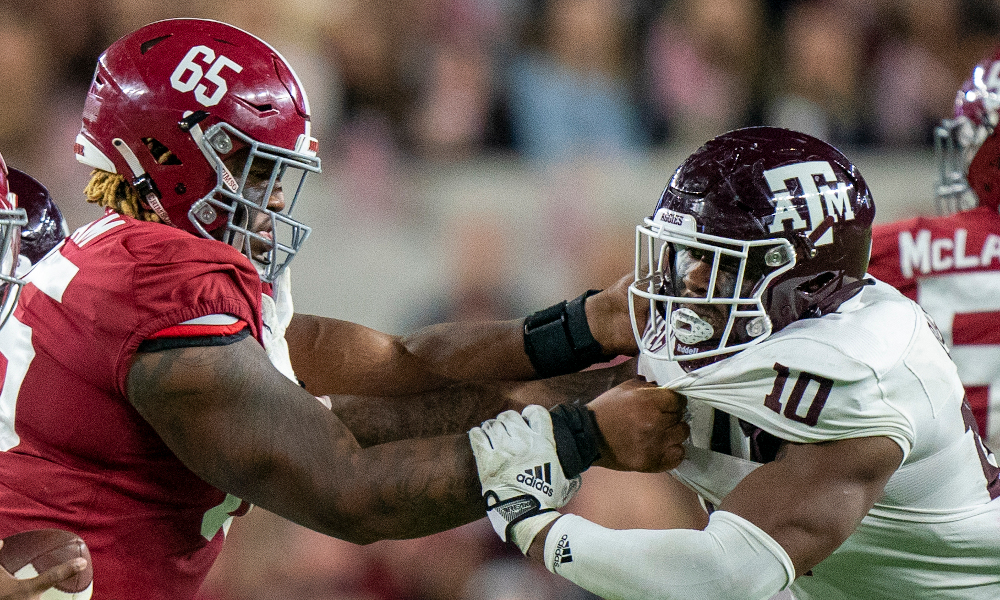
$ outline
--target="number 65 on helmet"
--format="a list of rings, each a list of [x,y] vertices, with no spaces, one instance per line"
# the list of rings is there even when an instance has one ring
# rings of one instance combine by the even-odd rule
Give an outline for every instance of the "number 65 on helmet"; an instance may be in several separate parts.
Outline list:
[[[76,139],[75,151],[78,161],[99,170],[122,175],[142,197],[143,208],[154,211],[160,221],[201,236],[219,238],[241,250],[257,267],[263,280],[272,282],[298,251],[311,229],[290,217],[307,173],[321,171],[316,139],[311,136],[311,119],[308,99],[292,67],[274,48],[251,34],[221,22],[196,19],[170,19],[147,25],[113,43],[101,56],[85,104],[81,129]],[[267,209],[268,199],[278,181],[286,192],[295,191],[284,213]],[[252,168],[258,173],[263,164],[269,174],[267,192],[248,195],[246,183]],[[223,161],[241,152],[247,155],[244,168],[231,171]],[[271,220],[271,230],[263,234],[251,226],[261,213]]]

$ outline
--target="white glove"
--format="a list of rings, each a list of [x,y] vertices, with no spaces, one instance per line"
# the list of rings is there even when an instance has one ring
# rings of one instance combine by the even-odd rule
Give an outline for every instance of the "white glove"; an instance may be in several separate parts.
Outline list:
[[[541,406],[530,405],[519,414],[514,411],[507,411],[469,431],[469,435],[491,524],[501,539],[515,543],[525,555],[538,532],[561,515],[555,510],[566,504],[581,486],[580,476],[568,481],[564,475],[556,451],[549,412]]]

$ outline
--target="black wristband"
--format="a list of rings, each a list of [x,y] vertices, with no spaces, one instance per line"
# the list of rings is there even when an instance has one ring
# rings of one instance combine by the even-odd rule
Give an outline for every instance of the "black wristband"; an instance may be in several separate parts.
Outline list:
[[[585,301],[590,296],[596,294],[601,290],[590,290],[569,302],[564,301],[545,309],[532,314],[525,319],[523,331],[525,351],[537,373],[542,377],[548,377],[576,372],[600,361],[605,357],[603,350],[590,331],[585,312]]]
[[[550,411],[553,429],[553,435],[560,464],[567,479],[572,479],[590,467],[601,456],[599,448],[601,436],[594,412],[578,401],[556,405]]]

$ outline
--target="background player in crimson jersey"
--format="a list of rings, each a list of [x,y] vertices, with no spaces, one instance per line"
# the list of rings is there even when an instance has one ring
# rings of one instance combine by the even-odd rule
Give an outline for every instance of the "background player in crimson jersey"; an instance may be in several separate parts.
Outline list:
[[[981,433],[993,449],[1000,445],[1000,212],[1000,136],[996,132],[1000,106],[1000,47],[974,67],[972,74],[956,95],[954,118],[944,120],[935,132],[941,177],[935,192],[941,217],[920,217],[874,227],[869,272],[919,303],[933,318],[949,346]]]
[[[23,256],[25,251],[33,255],[36,241],[41,241],[40,230],[45,228],[44,222],[54,214],[46,208],[54,208],[54,204],[39,201],[38,192],[42,190],[45,198],[51,201],[43,187],[22,172],[7,168],[4,159],[0,155],[0,262],[3,266],[0,276],[0,295],[4,308],[0,313],[6,317],[16,298],[23,281],[18,276],[18,257],[30,265],[31,259]],[[31,600],[39,597],[42,593],[62,581],[74,576],[86,567],[86,562],[82,558],[57,565],[32,578],[26,579],[15,579],[12,574],[0,567],[0,600]],[[42,242],[50,247],[55,244],[50,241]],[[4,545],[0,539],[0,551]]]
[[[483,501],[466,429],[506,407],[592,397],[634,373],[629,366],[536,382],[524,380],[570,373],[636,347],[628,333],[625,284],[538,312],[523,321],[435,326],[401,339],[347,322],[292,315],[286,268],[310,232],[290,216],[305,176],[321,168],[310,129],[308,100],[293,70],[273,48],[245,32],[215,21],[177,19],[150,24],[112,44],[99,60],[75,149],[78,160],[94,168],[85,195],[107,209],[103,217],[82,227],[32,267],[11,318],[0,333],[4,372],[0,409],[0,536],[29,528],[60,527],[86,539],[94,562],[94,598],[183,599],[193,596],[218,553],[232,518],[255,504],[322,533],[358,543],[429,534],[482,517]],[[551,418],[562,461],[579,471],[596,460],[609,467],[657,470],[676,465],[688,427],[679,422],[683,404],[674,394],[629,380],[582,407],[561,404]],[[385,410],[412,409],[389,430],[373,429],[369,403],[360,398],[330,397],[347,424],[316,399],[337,394],[378,395]]]

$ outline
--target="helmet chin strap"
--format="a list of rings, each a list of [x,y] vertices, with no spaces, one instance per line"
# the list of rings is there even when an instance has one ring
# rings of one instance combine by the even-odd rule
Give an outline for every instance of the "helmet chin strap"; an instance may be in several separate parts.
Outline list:
[[[814,310],[816,314],[810,316],[821,316],[836,311],[843,303],[851,298],[859,292],[863,287],[876,284],[874,280],[869,278],[865,278],[860,280],[854,280],[843,284],[839,289],[832,293],[815,305]]]
[[[173,224],[159,199],[155,184],[152,179],[142,167],[138,159],[130,147],[120,138],[115,138],[112,142],[116,149],[121,155],[132,172],[133,176],[130,183],[148,205],[164,223],[173,226]]]

